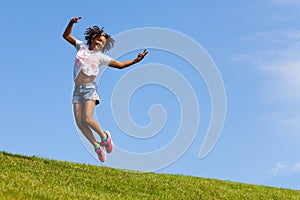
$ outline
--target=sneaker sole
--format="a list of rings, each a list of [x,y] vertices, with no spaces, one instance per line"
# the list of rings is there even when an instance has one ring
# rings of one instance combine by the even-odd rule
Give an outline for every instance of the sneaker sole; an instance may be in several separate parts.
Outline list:
[[[109,131],[103,131],[107,134],[108,138],[110,138],[112,148],[110,149],[112,150],[108,149],[105,145],[105,147],[107,153],[111,153],[113,151],[114,145],[112,140],[111,135]]]
[[[98,153],[95,149],[96,154],[98,155],[98,159],[102,162],[105,162],[106,160],[106,155],[103,148],[101,147],[100,147],[102,151],[101,154],[99,153],[101,152]],[[104,156],[102,157],[100,157],[100,155],[102,155]]]

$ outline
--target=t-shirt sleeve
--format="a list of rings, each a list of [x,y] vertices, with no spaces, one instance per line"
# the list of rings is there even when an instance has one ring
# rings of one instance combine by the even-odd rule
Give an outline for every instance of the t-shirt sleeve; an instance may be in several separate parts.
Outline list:
[[[80,49],[83,44],[84,46],[84,42],[76,39],[76,46],[75,47],[78,52],[79,50]]]
[[[102,54],[100,60],[101,65],[105,65],[108,66],[109,64],[109,63],[114,59],[109,56],[104,54]]]

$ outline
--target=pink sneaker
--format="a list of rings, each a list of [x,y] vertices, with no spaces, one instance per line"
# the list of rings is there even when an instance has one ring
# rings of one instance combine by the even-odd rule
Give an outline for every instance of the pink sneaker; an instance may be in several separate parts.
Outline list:
[[[98,157],[101,162],[105,162],[106,158],[106,155],[104,151],[104,147],[100,145],[100,146],[95,148],[95,152],[97,153]]]
[[[105,147],[105,148],[107,152],[107,153],[111,153],[113,149],[114,145],[112,140],[111,139],[111,135],[109,131],[105,131],[103,132],[107,135],[107,139],[105,141],[101,141],[101,144],[100,145]]]

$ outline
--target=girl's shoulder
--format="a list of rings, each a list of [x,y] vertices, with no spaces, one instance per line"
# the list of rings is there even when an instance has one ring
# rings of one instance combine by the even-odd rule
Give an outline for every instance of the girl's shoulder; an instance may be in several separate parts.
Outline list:
[[[88,46],[86,43],[80,40],[76,40],[76,47],[77,51],[81,49],[82,48],[86,49]]]

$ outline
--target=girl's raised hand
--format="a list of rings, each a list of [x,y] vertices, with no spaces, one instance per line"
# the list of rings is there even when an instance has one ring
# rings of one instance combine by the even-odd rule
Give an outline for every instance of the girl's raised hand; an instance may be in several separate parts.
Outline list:
[[[76,17],[71,19],[72,22],[74,23],[78,23],[78,21],[83,17],[79,16],[81,17]]]
[[[144,49],[143,53],[139,53],[137,59],[138,62],[142,60],[148,53],[147,49]]]

